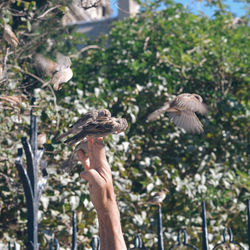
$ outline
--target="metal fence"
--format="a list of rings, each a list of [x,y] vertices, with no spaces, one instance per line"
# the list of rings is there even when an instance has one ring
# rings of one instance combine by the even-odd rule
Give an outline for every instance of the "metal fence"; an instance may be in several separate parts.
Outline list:
[[[30,118],[30,143],[27,138],[21,138],[23,148],[18,149],[18,155],[15,163],[23,186],[26,199],[27,211],[27,241],[25,244],[27,250],[39,250],[38,235],[38,211],[40,199],[48,179],[48,174],[46,168],[42,168],[42,176],[39,180],[38,175],[39,166],[43,153],[43,149],[37,148],[37,125],[36,116],[33,115],[33,111],[31,109]],[[235,249],[246,250],[241,244],[233,240],[233,233],[231,228],[225,228],[223,232],[223,240],[215,245],[212,250],[218,249],[222,246],[230,245],[232,248],[222,248],[225,249]],[[168,250],[184,247],[184,246],[190,249],[198,249],[198,247],[188,243],[188,236],[186,230],[182,229],[178,233],[176,245],[168,246]],[[202,219],[202,250],[209,250],[208,241],[208,235],[206,213],[206,207],[205,202],[202,202],[202,211],[201,215]],[[164,248],[163,240],[162,217],[162,213],[161,206],[158,206],[157,234],[158,236],[158,250],[163,250]],[[77,227],[76,214],[73,210],[72,217],[72,250],[77,250]],[[248,233],[248,246],[250,250],[250,198],[247,201],[247,207],[248,225],[246,229]],[[130,249],[146,249],[139,235],[136,235],[134,241],[134,247]],[[100,250],[100,242],[98,237],[94,237],[91,242],[91,246],[93,250]],[[56,250],[61,248],[57,239],[52,239],[49,245],[49,250]],[[16,249],[16,244],[14,241],[11,245],[10,241],[8,245],[8,250]],[[25,153],[26,160],[26,168],[22,161]]]

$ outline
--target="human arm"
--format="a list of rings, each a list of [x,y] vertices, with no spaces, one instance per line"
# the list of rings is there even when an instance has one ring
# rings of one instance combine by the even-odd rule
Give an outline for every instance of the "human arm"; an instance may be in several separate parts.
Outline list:
[[[110,167],[107,161],[105,152],[104,145],[102,138],[88,138],[88,158],[82,151],[78,151],[78,156],[82,163],[85,170],[81,175],[81,177],[89,182],[89,186],[90,196],[92,202],[97,212],[99,224],[100,244],[101,250],[127,250],[125,243],[122,232],[120,221],[120,215],[119,210],[117,204],[113,186],[112,175]]]

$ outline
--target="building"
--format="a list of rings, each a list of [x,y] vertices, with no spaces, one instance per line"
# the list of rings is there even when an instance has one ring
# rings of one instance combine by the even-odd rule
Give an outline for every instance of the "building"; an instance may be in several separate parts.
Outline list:
[[[78,32],[85,33],[89,37],[95,38],[101,34],[101,32],[105,34],[109,32],[111,25],[114,21],[123,19],[128,17],[133,16],[138,13],[140,8],[139,4],[132,0],[116,0],[117,2],[112,2],[112,6],[115,6],[118,10],[118,15],[116,16],[112,15],[111,0],[94,0],[98,1],[98,6],[86,9],[83,8],[80,0],[73,0],[73,1],[63,19],[63,25],[76,25],[76,29]],[[93,0],[91,1],[93,2],[89,2],[89,6],[94,4]],[[83,0],[85,1],[90,1],[92,0]]]

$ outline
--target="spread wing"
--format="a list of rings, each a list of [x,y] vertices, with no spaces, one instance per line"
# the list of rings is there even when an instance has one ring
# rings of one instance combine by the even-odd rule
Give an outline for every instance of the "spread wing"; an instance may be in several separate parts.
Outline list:
[[[53,86],[55,90],[57,90],[61,87],[59,86],[61,83],[65,83],[69,81],[73,76],[73,71],[69,68],[66,69],[61,71],[57,71],[53,76],[51,80],[51,83],[55,86]]]
[[[149,121],[153,121],[155,120],[169,108],[169,103],[165,103],[164,106],[163,106],[160,108],[156,110],[152,113],[148,115],[147,120]]]
[[[195,133],[202,133],[203,131],[203,126],[194,112],[186,110],[182,110],[180,115],[177,114],[179,113],[174,112],[168,113],[168,115],[173,123],[177,126],[183,128],[188,132]]]
[[[202,114],[206,114],[208,110],[206,105],[202,103],[201,99],[202,100],[200,96],[196,95],[197,96],[196,98],[195,95],[191,94],[182,94],[178,96],[171,102],[171,106],[174,107],[178,108],[182,110],[189,110],[194,112],[198,112]],[[198,97],[200,97],[200,100],[197,98]]]
[[[83,140],[76,146],[74,150],[68,158],[67,160],[63,161],[63,162],[60,167],[64,172],[66,172],[70,173],[77,164],[78,160],[77,151],[80,150],[84,152],[86,155],[88,152],[88,144],[87,140]]]
[[[77,162],[76,161],[72,161],[71,156],[66,160],[61,163],[60,167],[64,172],[70,173],[75,166]]]
[[[59,71],[64,70],[68,68],[70,68],[71,64],[72,64],[70,59],[69,57],[64,55],[60,53],[57,53],[56,58],[57,66],[57,70]]]

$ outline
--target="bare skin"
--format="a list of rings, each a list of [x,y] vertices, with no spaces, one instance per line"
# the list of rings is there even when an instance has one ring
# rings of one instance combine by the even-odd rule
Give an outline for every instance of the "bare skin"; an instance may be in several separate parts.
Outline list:
[[[85,171],[81,173],[81,177],[89,182],[89,186],[90,196],[92,202],[97,212],[99,224],[100,246],[101,250],[127,250],[123,236],[120,221],[120,215],[119,210],[117,204],[113,186],[112,175],[110,167],[107,161],[105,151],[104,144],[102,138],[88,138],[88,158],[82,151],[78,151],[78,156],[81,161]]]

